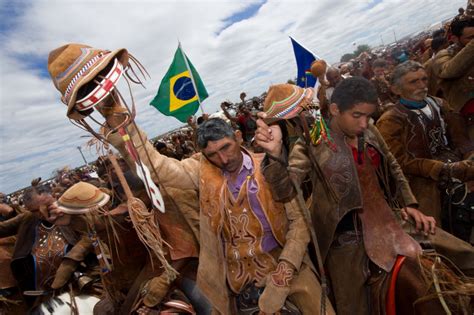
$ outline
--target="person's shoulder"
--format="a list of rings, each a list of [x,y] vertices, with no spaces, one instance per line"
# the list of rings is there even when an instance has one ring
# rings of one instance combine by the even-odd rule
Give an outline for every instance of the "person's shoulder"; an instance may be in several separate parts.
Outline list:
[[[14,217],[17,218],[20,220],[30,220],[36,218],[36,215],[33,213],[29,211],[25,211],[25,212],[18,214],[18,215]]]
[[[393,117],[396,117],[401,116],[402,112],[401,114],[400,105],[398,104],[394,104],[391,106],[387,106],[382,115],[380,116],[379,120],[383,118],[386,119]]]
[[[450,58],[454,56],[458,51],[457,47],[456,45],[452,45],[450,46],[437,52],[433,59],[433,64],[435,64],[438,62],[443,61],[448,57]]]

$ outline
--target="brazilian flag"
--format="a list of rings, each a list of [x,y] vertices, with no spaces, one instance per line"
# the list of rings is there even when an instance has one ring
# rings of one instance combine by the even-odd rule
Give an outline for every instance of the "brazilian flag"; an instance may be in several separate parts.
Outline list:
[[[182,122],[186,122],[189,117],[195,114],[199,107],[199,102],[208,97],[208,94],[198,73],[190,61],[186,56],[179,45],[172,63],[166,74],[160,84],[157,94],[150,104],[156,108],[165,115],[174,117]],[[195,85],[197,89],[197,94],[194,87]]]

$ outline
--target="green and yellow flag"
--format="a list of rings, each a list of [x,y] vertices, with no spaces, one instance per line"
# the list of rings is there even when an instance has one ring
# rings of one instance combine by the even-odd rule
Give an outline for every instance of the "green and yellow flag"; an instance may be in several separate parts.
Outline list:
[[[198,109],[201,101],[209,96],[198,73],[190,61],[185,55],[180,45],[179,45],[171,65],[160,84],[157,94],[150,104],[156,108],[165,115],[174,117],[185,123],[189,116],[194,115]]]

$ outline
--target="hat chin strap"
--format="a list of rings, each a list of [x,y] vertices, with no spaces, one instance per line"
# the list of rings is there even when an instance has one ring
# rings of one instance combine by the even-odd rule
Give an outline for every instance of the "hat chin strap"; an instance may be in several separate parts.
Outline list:
[[[108,96],[115,87],[116,84],[119,80],[124,72],[122,64],[115,57],[114,63],[110,71],[104,77],[100,77],[101,81],[94,80],[97,85],[89,94],[81,99],[76,101],[75,108],[79,111],[85,111],[89,109],[98,104]]]
[[[91,116],[90,115],[90,119],[105,130],[107,131],[106,133],[96,132],[86,120],[86,118],[79,120],[71,120],[72,123],[76,125],[80,128],[92,134],[96,138],[100,141],[104,143],[108,143],[107,138],[108,140],[109,135],[116,132],[120,129],[126,127],[133,122],[136,116],[136,108],[135,103],[129,82],[127,81],[132,102],[131,109],[127,105],[121,93],[115,88],[116,95],[118,95],[119,99],[114,99],[115,102],[119,103],[124,105],[124,112],[115,112],[111,114],[118,117],[124,117],[123,121],[116,127],[112,128],[105,123],[101,123]]]

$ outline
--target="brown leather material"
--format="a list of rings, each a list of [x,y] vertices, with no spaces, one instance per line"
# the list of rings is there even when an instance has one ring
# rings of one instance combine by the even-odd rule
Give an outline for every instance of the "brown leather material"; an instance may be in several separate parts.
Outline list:
[[[53,225],[50,229],[42,224],[39,224],[37,231],[37,237],[32,249],[32,254],[34,258],[35,268],[35,278],[36,290],[40,290],[47,289],[51,283],[66,251],[67,242],[58,227]]]
[[[142,291],[142,295],[145,291],[146,292],[143,299],[143,304],[148,307],[153,307],[160,303],[167,294],[170,287],[168,280],[165,274],[163,274],[150,280]]]
[[[406,233],[403,230],[397,221],[392,210],[385,199],[373,167],[369,162],[369,158],[367,156],[363,165],[357,165],[359,181],[362,194],[362,209],[358,210],[358,216],[362,222],[363,238],[365,248],[367,256],[378,266],[388,272],[390,272],[395,262],[398,255],[400,255],[416,258],[421,252],[421,248],[419,244]]]
[[[83,235],[81,238],[75,245],[64,257],[79,262],[83,261],[87,255],[93,251],[93,247],[92,242],[89,237]]]
[[[11,271],[10,266],[12,256],[16,240],[15,235],[10,237],[2,238],[0,240],[0,289],[4,289],[14,287],[16,286],[16,282]]]
[[[227,278],[228,284],[232,291],[237,294],[248,284],[254,282],[260,282],[268,274],[274,270],[276,262],[271,255],[262,249],[262,241],[264,234],[261,224],[253,211],[249,201],[247,191],[248,177],[242,186],[237,199],[233,198],[232,194],[229,190],[227,183],[224,186],[224,209],[226,220],[224,221],[223,232],[224,249],[227,265]]]
[[[201,177],[200,198],[201,210],[204,216],[208,217],[214,232],[216,233],[222,220],[224,219],[222,210],[223,204],[218,196],[222,197],[226,188],[225,180],[221,170],[210,163],[207,159],[203,158],[201,162],[201,167],[200,171]],[[254,172],[255,179],[257,183],[258,189],[257,197],[262,207],[264,213],[271,226],[273,235],[281,246],[285,243],[285,235],[288,229],[288,222],[286,218],[285,211],[283,204],[277,203],[273,201],[270,191],[264,181],[263,175],[259,172]],[[252,155],[252,159],[254,164],[254,170],[259,169],[264,155]]]
[[[420,117],[413,111],[407,109],[399,104],[388,109],[377,122],[377,127],[387,143],[391,151],[396,158],[410,182],[410,186],[419,203],[419,208],[423,213],[434,217],[437,222],[441,222],[441,200],[438,182],[440,173],[445,161],[458,161],[462,158],[458,153],[460,144],[469,142],[466,136],[462,137],[459,133],[458,119],[450,112],[447,104],[443,103],[439,99],[430,97],[432,109],[439,108],[439,110],[435,110],[435,119],[424,128],[419,119],[425,121],[426,117]],[[447,136],[450,146],[431,145],[431,147],[436,148],[435,153],[431,153],[429,144],[434,138],[438,144],[440,139],[439,129],[441,125],[440,117],[445,118]]]
[[[313,189],[310,209],[312,213],[314,224],[320,247],[322,259],[324,260],[333,241],[337,225],[344,216],[351,211],[363,207],[356,169],[354,165],[352,153],[345,141],[343,136],[332,133],[331,134],[337,146],[337,151],[333,151],[325,144],[306,146],[301,140],[296,143],[289,157],[289,170],[282,166],[278,162],[270,161],[269,167],[264,169],[265,176],[272,178],[271,186],[274,199],[279,200],[279,196],[291,197],[295,196],[295,191],[287,192],[293,185],[284,183],[291,182],[289,175],[293,176],[300,182],[310,175]],[[375,127],[371,125],[365,133],[365,143],[375,148],[380,154],[382,158],[379,179],[383,190],[390,207],[396,207],[401,204],[417,206],[417,202],[412,194],[407,181],[395,159]],[[277,181],[278,173],[281,179]],[[273,174],[266,174],[271,170]]]
[[[432,64],[433,72],[438,78],[440,81],[440,87],[442,88],[444,97],[453,108],[455,112],[459,112],[468,101],[473,97],[474,87],[472,79],[474,76],[474,41],[471,40],[464,48],[457,45],[453,45],[437,53]]]
[[[232,314],[230,290],[227,284],[225,260],[222,241],[223,211],[222,189],[223,185],[222,171],[207,161],[206,157],[199,153],[180,161],[160,155],[147,140],[144,132],[138,130],[133,126],[129,126],[128,130],[131,137],[137,145],[137,150],[142,160],[150,169],[154,168],[157,172],[151,172],[152,179],[161,186],[185,190],[194,190],[199,199],[187,201],[193,205],[195,212],[199,217],[199,238],[200,242],[199,261],[197,276],[197,285],[208,298],[216,312],[223,314]],[[255,178],[259,189],[257,196],[271,226],[273,235],[281,244],[283,248],[279,259],[287,261],[299,268],[304,257],[309,239],[309,233],[299,208],[294,205],[280,204],[273,200],[268,184],[266,184],[260,169],[260,163],[263,158],[263,154],[249,154],[254,162]],[[109,140],[122,154],[126,160],[130,162],[122,140],[117,134],[111,134]],[[140,137],[144,140],[142,145]]]
[[[198,229],[194,229],[199,221],[198,213],[195,211],[193,203],[197,202],[197,192],[193,190],[186,190],[167,187],[161,190],[166,208],[166,213],[156,212],[155,214],[160,225],[160,231],[163,238],[169,246],[168,248],[171,260],[177,260],[190,257],[198,257],[199,253],[199,245],[198,241],[199,235]]]
[[[50,287],[53,289],[58,289],[63,287],[69,280],[76,269],[78,265],[78,262],[67,258],[62,261],[57,270],[55,274],[54,280]]]
[[[410,127],[409,133],[411,136],[407,137],[406,148],[407,151],[411,156],[421,158],[435,158],[444,162],[459,160],[459,158],[451,148],[445,144],[447,134],[442,125],[441,111],[440,107],[433,98],[427,97],[426,100],[429,108],[433,116],[431,119],[421,112],[421,110],[410,110],[405,107],[400,105],[395,107],[393,111],[398,111],[407,118],[407,122]]]

